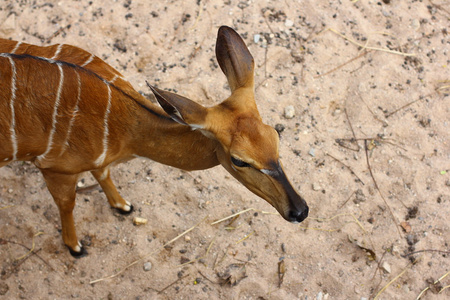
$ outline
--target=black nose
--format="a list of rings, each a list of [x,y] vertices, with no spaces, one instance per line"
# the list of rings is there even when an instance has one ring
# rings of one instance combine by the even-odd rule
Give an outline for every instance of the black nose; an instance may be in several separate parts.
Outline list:
[[[295,223],[299,223],[306,219],[308,215],[309,209],[307,205],[303,211],[297,211],[291,210],[289,213],[289,221]]]

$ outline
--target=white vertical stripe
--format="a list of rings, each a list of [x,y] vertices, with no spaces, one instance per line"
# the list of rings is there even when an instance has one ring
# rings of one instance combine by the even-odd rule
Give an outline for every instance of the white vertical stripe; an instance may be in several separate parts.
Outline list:
[[[7,56],[10,62],[11,66],[12,73],[11,84],[11,96],[10,100],[11,120],[11,124],[10,128],[11,140],[13,151],[13,160],[16,160],[17,156],[18,149],[16,133],[16,124],[15,109],[14,105],[16,97],[16,78],[17,74],[16,71],[16,67],[13,59],[9,56]]]
[[[56,60],[59,55],[62,48],[63,44],[59,44],[55,53],[53,57],[49,59],[53,60]]]
[[[49,153],[52,148],[54,135],[56,130],[57,120],[58,107],[59,107],[62,90],[63,85],[64,77],[63,69],[61,63],[57,63],[57,65],[59,69],[60,74],[60,78],[57,93],[52,116],[52,128],[49,135],[47,146],[46,150],[42,155],[38,156],[38,160],[40,160],[44,159],[47,154]]]
[[[11,52],[9,53],[14,54],[15,52],[19,47],[22,43],[23,42],[17,42],[15,46]]]
[[[68,129],[65,142],[62,145],[62,149],[60,155],[61,156],[65,151],[67,147],[68,145],[69,147],[68,141],[69,141],[73,126],[76,117],[79,111],[79,104],[81,97],[81,81],[80,76],[77,70],[75,68],[75,73],[77,77],[77,82],[78,86],[77,91],[77,97],[76,102],[72,116],[69,122]]]
[[[101,166],[104,163],[108,149],[108,145],[109,131],[108,123],[111,105],[111,97],[112,99],[110,85],[106,82],[105,82],[107,87],[108,93],[108,100],[107,107],[105,112],[104,121],[104,127],[103,146],[103,150],[102,154],[98,157],[95,163],[97,166]]]
[[[91,63],[95,56],[94,54],[90,54],[92,55],[80,66],[83,67],[84,67],[90,63]]]

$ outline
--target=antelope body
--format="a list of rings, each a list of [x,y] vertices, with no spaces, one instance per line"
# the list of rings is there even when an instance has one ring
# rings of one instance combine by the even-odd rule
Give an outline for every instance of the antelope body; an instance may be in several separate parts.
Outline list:
[[[218,105],[206,108],[182,96],[150,87],[162,108],[153,104],[142,96],[114,69],[96,56],[76,47],[62,44],[45,47],[41,47],[15,41],[0,39],[0,167],[16,160],[32,161],[41,171],[60,212],[63,239],[73,256],[81,256],[86,253],[76,236],[73,215],[76,193],[76,184],[81,172],[90,171],[103,189],[111,206],[123,213],[130,213],[134,207],[120,196],[110,178],[109,166],[140,156],[168,165],[186,170],[202,170],[221,164],[237,179],[249,189],[272,204],[287,221],[300,222],[307,217],[308,208],[304,199],[297,194],[285,175],[279,161],[278,152],[279,139],[275,130],[261,121],[254,98],[253,58],[239,35],[229,27],[223,26],[219,29],[216,46],[216,54],[220,67],[227,77],[232,93],[230,97]]]

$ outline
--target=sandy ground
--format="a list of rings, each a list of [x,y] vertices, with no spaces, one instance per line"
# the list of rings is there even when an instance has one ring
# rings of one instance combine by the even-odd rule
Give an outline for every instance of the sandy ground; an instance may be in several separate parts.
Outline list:
[[[221,167],[190,173],[140,159],[114,167],[113,176],[122,195],[135,205],[136,211],[132,216],[119,216],[110,209],[102,192],[96,189],[79,194],[75,212],[78,233],[90,254],[82,259],[73,259],[62,243],[58,212],[38,170],[29,163],[17,162],[0,169],[0,299],[373,299],[415,299],[428,286],[421,299],[449,299],[450,289],[438,292],[450,284],[450,275],[435,283],[450,271],[450,181],[449,28],[450,6],[448,1],[437,0],[383,1],[364,0],[356,1],[229,1],[208,0],[188,1],[81,1],[1,1],[0,6],[0,33],[2,37],[43,45],[65,43],[76,45],[96,54],[121,72],[140,91],[149,95],[145,80],[189,97],[206,106],[217,104],[228,96],[229,91],[214,56],[215,36],[220,25],[230,25],[242,35],[256,61],[256,92],[259,109],[265,122],[281,130],[281,157],[290,179],[310,205],[310,218],[296,226],[283,220],[269,204],[253,195],[237,182]],[[210,223],[249,208],[233,222]],[[133,216],[149,219],[147,225],[133,226]],[[287,106],[294,106],[295,116],[289,119],[283,114]],[[87,173],[79,186],[89,186],[95,180]],[[166,246],[161,246],[197,224],[189,233]],[[121,272],[117,277],[90,284],[95,280]],[[144,271],[144,263],[151,263],[150,271]]]

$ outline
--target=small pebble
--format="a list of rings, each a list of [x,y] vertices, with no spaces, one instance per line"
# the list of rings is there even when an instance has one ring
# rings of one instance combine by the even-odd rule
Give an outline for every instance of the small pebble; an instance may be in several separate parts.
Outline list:
[[[323,292],[319,292],[316,297],[316,300],[323,300]]]
[[[260,41],[260,37],[262,37],[258,34],[255,34],[254,37],[254,43],[258,43]]]
[[[387,273],[391,273],[391,267],[387,262],[383,262],[382,266],[380,267]]]
[[[152,268],[152,264],[151,262],[148,262],[144,263],[143,268],[145,272],[146,270],[146,272],[151,270]]]
[[[310,148],[309,152],[308,152],[310,156],[315,157],[315,149],[314,148]]]
[[[275,127],[275,129],[279,134],[284,131],[285,127],[283,124],[276,124]]]
[[[13,13],[11,13],[7,19],[1,24],[0,32],[1,32],[6,35],[13,33],[16,29],[16,15]]]
[[[356,198],[352,201],[356,204],[358,204],[365,201],[366,199],[366,197],[361,189],[358,189],[355,194]]]
[[[133,224],[137,226],[139,225],[143,225],[147,224],[148,220],[144,218],[139,217],[135,217],[133,220]]]
[[[291,105],[286,107],[285,107],[284,111],[284,115],[286,119],[292,119],[295,115],[295,108]]]
[[[315,183],[313,183],[312,187],[314,191],[320,191],[322,188],[319,184]]]
[[[411,22],[411,27],[416,31],[418,31],[420,28],[420,21],[417,19],[413,19]]]
[[[285,26],[288,27],[292,27],[294,24],[295,23],[291,20],[287,19],[285,22]]]

